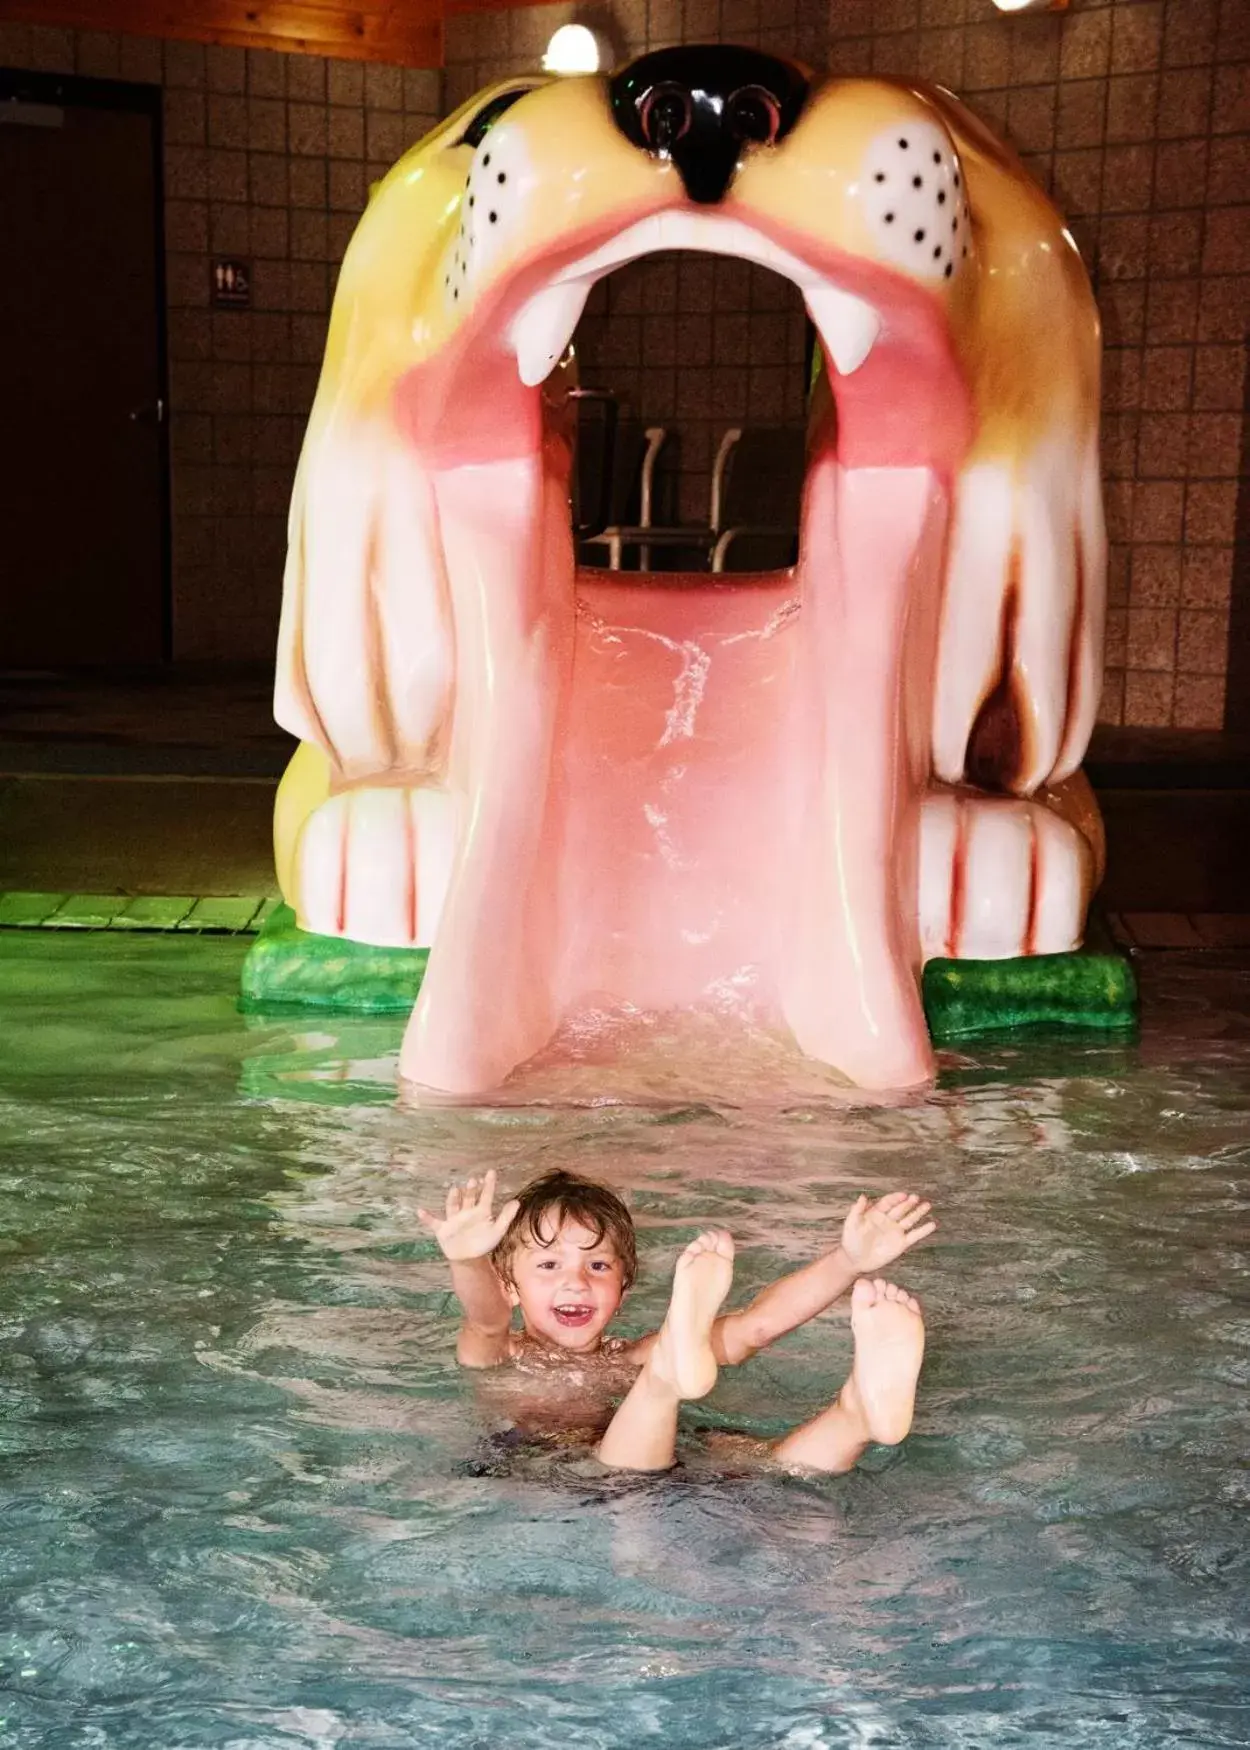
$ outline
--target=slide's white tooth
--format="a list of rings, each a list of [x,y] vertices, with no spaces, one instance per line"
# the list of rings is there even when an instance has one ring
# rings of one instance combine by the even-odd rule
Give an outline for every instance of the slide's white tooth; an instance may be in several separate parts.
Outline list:
[[[874,308],[863,300],[836,287],[824,286],[807,289],[805,296],[808,311],[820,334],[822,345],[841,375],[850,376],[861,366],[871,351],[880,330],[880,317]]]
[[[529,301],[514,322],[511,339],[516,353],[520,380],[528,386],[537,386],[545,380],[565,353],[585,304],[592,283],[586,279],[578,279],[549,286]]]

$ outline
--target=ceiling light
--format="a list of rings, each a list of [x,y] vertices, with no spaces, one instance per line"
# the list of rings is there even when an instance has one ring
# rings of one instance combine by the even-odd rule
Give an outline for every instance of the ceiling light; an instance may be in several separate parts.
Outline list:
[[[557,29],[549,41],[542,63],[544,71],[560,75],[583,75],[597,73],[601,63],[600,45],[593,31],[581,24],[566,24]]]
[[[1070,0],[993,0],[996,7],[1002,12],[1015,13],[1065,10]]]

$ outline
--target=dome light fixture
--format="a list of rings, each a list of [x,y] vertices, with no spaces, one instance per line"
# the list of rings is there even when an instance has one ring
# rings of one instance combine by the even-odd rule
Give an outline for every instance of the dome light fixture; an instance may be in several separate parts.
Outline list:
[[[1011,14],[1030,12],[1053,11],[1066,10],[1070,0],[993,0],[999,11]]]
[[[601,48],[595,33],[584,25],[573,23],[560,26],[551,37],[544,55],[542,65],[545,72],[563,76],[593,74],[599,71],[601,63]]]

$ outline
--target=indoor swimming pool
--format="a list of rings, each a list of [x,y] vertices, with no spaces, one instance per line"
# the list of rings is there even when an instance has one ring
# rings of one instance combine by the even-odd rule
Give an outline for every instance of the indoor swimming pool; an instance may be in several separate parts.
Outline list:
[[[239,1015],[235,999],[245,939],[0,931],[0,1750],[573,1750],[830,1750],[840,1746],[1148,1750],[1247,1744],[1246,1463],[1250,1362],[1250,959],[1153,955],[1142,968],[1145,1022],[1136,1042],[1017,1039],[946,1056],[937,1092],[894,1107],[846,1107],[817,1082],[790,1094],[729,1051],[719,1066],[725,1101],[695,1100],[666,1081],[663,1040],[615,1072],[541,1070],[511,1106],[408,1111],[393,1098],[402,1020]],[[777,1434],[830,1399],[850,1357],[845,1317],[817,1320],[721,1383],[686,1415],[681,1469],[661,1478],[605,1478],[592,1463],[483,1464],[484,1415],[454,1364],[456,1321],[444,1264],[415,1218],[449,1180],[495,1166],[507,1186],[554,1164],[600,1176],[630,1198],[643,1264],[622,1328],[642,1331],[662,1316],[673,1256],[701,1225],[728,1225],[738,1240],[737,1296],[832,1245],[854,1195],[907,1186],[934,1200],[941,1231],[894,1268],[926,1308],[930,1342],[913,1436],[843,1478],[725,1477],[699,1439],[704,1427]]]

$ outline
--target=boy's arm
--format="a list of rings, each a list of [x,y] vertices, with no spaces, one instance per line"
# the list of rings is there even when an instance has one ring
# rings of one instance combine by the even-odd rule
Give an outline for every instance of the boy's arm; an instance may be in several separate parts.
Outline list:
[[[508,1358],[512,1305],[488,1256],[508,1228],[519,1206],[513,1199],[494,1217],[492,1211],[496,1174],[490,1170],[481,1183],[471,1178],[463,1191],[455,1185],[448,1191],[445,1216],[441,1219],[419,1208],[418,1217],[434,1235],[451,1266],[452,1286],[464,1314],[457,1345],[457,1359],[467,1367],[493,1367]]]
[[[718,1318],[712,1327],[711,1342],[718,1366],[737,1365],[747,1360],[764,1347],[823,1312],[852,1285],[857,1276],[839,1247],[815,1262],[769,1285],[745,1308]],[[630,1343],[626,1353],[628,1361],[641,1365],[651,1353],[660,1332],[654,1331]]]
[[[936,1221],[923,1221],[931,1206],[913,1194],[893,1192],[872,1204],[861,1195],[844,1221],[840,1243],[834,1250],[799,1270],[769,1285],[745,1308],[717,1319],[711,1341],[719,1365],[736,1365],[823,1312],[848,1291],[858,1277],[882,1269],[936,1229]]]
[[[813,1263],[766,1286],[747,1307],[719,1318],[712,1329],[712,1347],[719,1365],[737,1365],[751,1358],[754,1354],[825,1311],[853,1285],[857,1273],[838,1248]]]
[[[487,1257],[451,1261],[451,1286],[461,1305],[463,1318],[457,1342],[457,1358],[461,1365],[468,1367],[489,1367],[497,1365],[508,1358],[512,1310],[497,1273]]]

